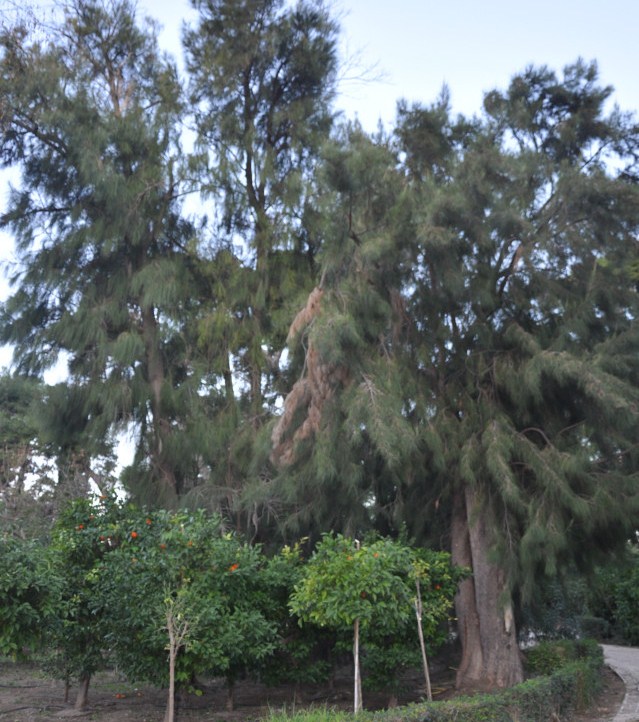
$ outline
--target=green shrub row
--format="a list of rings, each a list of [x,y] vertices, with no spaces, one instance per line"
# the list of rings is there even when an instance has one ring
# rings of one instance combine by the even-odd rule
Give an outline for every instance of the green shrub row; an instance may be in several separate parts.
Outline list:
[[[546,665],[551,668],[550,673],[532,678],[521,684],[497,694],[476,696],[438,703],[413,705],[400,713],[394,712],[376,713],[374,719],[378,722],[463,722],[536,722],[553,719],[553,715],[564,716],[572,710],[587,708],[600,687],[603,662],[603,654],[600,647],[593,641],[565,641],[555,643],[546,643],[528,651],[527,658],[539,669]],[[527,666],[531,669],[530,661]]]
[[[397,709],[365,713],[358,718],[363,722],[537,722],[558,717],[563,719],[573,711],[588,708],[601,685],[601,671],[603,664],[603,652],[596,642],[589,640],[565,641],[544,643],[527,652],[527,667],[533,674],[545,668],[552,668],[550,673],[534,677],[517,686],[499,693],[479,695],[441,702],[417,703]],[[328,710],[315,710],[291,716],[273,714],[268,722],[345,722],[353,717],[343,712],[332,712]]]
[[[221,519],[203,512],[143,510],[107,495],[94,500],[79,499],[61,512],[48,543],[37,544],[0,534],[0,654],[15,658],[36,651],[46,670],[68,684],[78,679],[87,688],[91,675],[106,667],[114,667],[130,682],[189,688],[197,676],[221,677],[228,683],[230,704],[235,681],[248,677],[268,684],[322,682],[329,678],[333,667],[356,645],[364,651],[362,669],[365,686],[395,694],[404,669],[419,666],[421,658],[416,610],[417,595],[422,602],[419,623],[430,654],[445,641],[451,605],[462,571],[452,567],[448,553],[412,548],[400,541],[375,538],[359,542],[339,535],[325,535],[309,556],[301,543],[270,555],[225,529]]]

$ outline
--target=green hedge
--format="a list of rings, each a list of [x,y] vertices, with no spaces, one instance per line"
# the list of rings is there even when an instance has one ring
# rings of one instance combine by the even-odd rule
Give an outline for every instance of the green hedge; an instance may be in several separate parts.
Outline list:
[[[369,717],[377,722],[536,722],[553,719],[553,715],[565,716],[572,710],[584,709],[590,704],[601,685],[601,669],[603,665],[603,652],[594,640],[563,640],[559,642],[545,642],[527,652],[527,667],[529,673],[544,675],[532,678],[517,686],[496,694],[472,696],[444,702],[420,703],[397,710],[371,713]]]
[[[597,643],[591,640],[566,640],[559,642],[545,642],[527,652],[527,668],[530,674],[541,674],[500,693],[465,697],[443,702],[419,703],[396,709],[374,712],[365,712],[357,718],[363,722],[535,722],[553,719],[554,714],[564,719],[573,710],[584,709],[591,704],[601,685],[601,671],[603,664],[603,652]],[[325,722],[345,722],[353,716],[341,712],[332,713],[327,710],[316,710],[291,717],[273,715],[270,722]],[[543,674],[548,669],[551,673]]]

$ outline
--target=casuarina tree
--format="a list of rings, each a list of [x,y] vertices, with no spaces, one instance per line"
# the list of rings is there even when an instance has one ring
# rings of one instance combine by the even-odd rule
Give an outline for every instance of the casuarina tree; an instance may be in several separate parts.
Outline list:
[[[198,382],[188,365],[189,353],[180,330],[188,316],[194,288],[192,231],[180,216],[180,199],[186,189],[180,165],[179,124],[182,108],[176,69],[158,50],[154,26],[137,24],[133,4],[123,1],[79,0],[63,5],[57,25],[45,28],[19,23],[2,31],[2,113],[0,123],[0,145],[3,166],[20,169],[20,185],[13,189],[0,224],[14,234],[19,264],[11,280],[14,291],[2,308],[2,342],[14,344],[16,368],[37,375],[60,359],[67,359],[74,406],[85,449],[107,442],[122,428],[134,429],[137,441],[136,473],[137,492],[171,504],[193,476],[193,454],[181,416],[185,402],[193,411]]]
[[[212,203],[213,230],[212,269],[215,286],[223,285],[199,322],[201,352],[209,356],[224,380],[225,400],[218,417],[211,487],[228,490],[220,508],[229,514],[239,510],[242,493],[259,473],[268,475],[255,443],[281,397],[286,364],[280,362],[291,314],[315,283],[319,270],[317,258],[322,241],[315,174],[321,148],[332,127],[331,101],[334,93],[337,67],[336,26],[323,4],[314,0],[293,5],[277,0],[192,0],[198,19],[184,34],[191,102],[195,113],[197,160],[203,190]],[[257,534],[260,514],[252,504],[250,534]]]
[[[634,118],[608,105],[612,90],[598,85],[596,66],[578,61],[559,76],[545,68],[530,68],[514,78],[506,91],[487,93],[482,116],[452,118],[446,93],[431,107],[400,105],[395,137],[364,143],[352,135],[330,165],[337,201],[336,243],[326,249],[324,293],[310,323],[299,325],[308,364],[290,394],[274,438],[276,459],[287,474],[305,479],[304,468],[327,468],[321,457],[329,427],[340,442],[340,465],[332,478],[337,489],[344,472],[354,478],[351,487],[369,517],[381,511],[408,524],[412,534],[448,539],[455,563],[473,569],[457,596],[458,630],[464,651],[456,680],[460,688],[507,686],[523,679],[516,624],[518,604],[534,595],[537,587],[575,563],[584,565],[623,543],[636,519],[639,487],[637,473],[637,296],[636,271],[639,194],[636,181],[639,136]],[[385,153],[384,183],[371,177],[362,154],[378,158]],[[312,394],[318,368],[329,392]]]

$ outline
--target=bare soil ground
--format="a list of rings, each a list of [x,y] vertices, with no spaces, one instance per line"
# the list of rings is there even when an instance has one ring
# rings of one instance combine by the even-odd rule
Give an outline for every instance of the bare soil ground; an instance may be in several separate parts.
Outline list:
[[[97,674],[90,685],[88,708],[79,715],[73,709],[75,690],[71,690],[70,703],[64,703],[64,686],[61,682],[48,679],[31,665],[0,662],[0,721],[5,722],[53,722],[69,717],[106,722],[162,722],[167,692],[149,687],[135,687],[119,678],[113,671]],[[258,720],[268,715],[271,710],[291,712],[309,706],[350,710],[352,706],[352,691],[350,678],[345,674],[337,678],[333,687],[307,685],[302,689],[286,686],[274,688],[249,682],[238,683],[235,698],[235,710],[230,712],[226,710],[227,690],[223,681],[213,680],[201,686],[203,695],[187,694],[181,697],[177,717],[180,722],[228,721],[233,722]],[[625,692],[623,682],[606,667],[603,691],[591,709],[572,717],[573,722],[603,722],[612,718],[621,705]],[[453,694],[454,675],[450,668],[440,665],[431,672],[435,699],[450,698]],[[399,697],[399,705],[424,699],[423,681],[416,675],[406,680],[407,692]],[[364,691],[366,709],[383,709],[388,704],[388,696]]]
[[[162,722],[166,703],[166,690],[143,686],[135,687],[119,678],[115,672],[104,672],[97,675],[91,681],[88,707],[81,716],[73,708],[76,690],[72,688],[68,704],[64,702],[64,683],[46,678],[33,666],[0,661],[0,721],[5,722],[40,722],[76,717],[103,722]],[[275,687],[249,682],[240,682],[236,685],[234,710],[229,712],[227,708],[228,690],[223,680],[211,680],[197,686],[203,694],[184,694],[179,697],[177,718],[179,722],[192,721],[236,722],[262,719],[272,711],[292,711],[311,706],[350,710],[352,706],[352,682],[346,669],[344,674],[337,676],[331,690],[328,685],[283,686]],[[423,681],[416,675],[406,679],[407,692],[399,697],[398,704],[420,701],[424,696]],[[442,695],[451,690],[454,680],[452,671],[443,670],[433,676],[433,691]],[[380,709],[387,706],[389,696],[364,690],[364,699],[367,709]]]

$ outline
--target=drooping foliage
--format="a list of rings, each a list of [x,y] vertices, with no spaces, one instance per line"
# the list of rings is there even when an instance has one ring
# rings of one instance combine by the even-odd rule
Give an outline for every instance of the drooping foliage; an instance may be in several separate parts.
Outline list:
[[[314,410],[311,402],[297,404],[295,386],[287,401],[288,427],[276,436],[298,441],[286,470],[304,490],[304,481],[327,478],[314,470],[334,460],[338,444],[323,446],[325,433],[339,439],[343,449],[332,477],[345,481],[331,501],[353,488],[368,513],[380,508],[406,521],[417,535],[445,534],[457,563],[473,567],[474,578],[463,583],[458,612],[467,652],[457,679],[461,685],[504,685],[520,677],[512,603],[531,597],[542,576],[554,577],[571,562],[583,563],[623,542],[636,520],[637,296],[633,274],[639,206],[635,178],[638,136],[631,117],[604,107],[611,90],[598,87],[596,67],[579,62],[567,68],[562,79],[547,69],[530,69],[515,78],[506,92],[488,93],[480,119],[451,118],[445,94],[430,108],[399,106],[396,138],[359,148],[351,139],[333,180],[337,198],[350,211],[341,215],[341,243],[326,247],[323,310],[306,330],[306,384],[311,382],[310,363],[348,369],[348,380],[339,384],[318,418],[311,439],[298,437]],[[387,157],[369,181],[372,152]],[[349,468],[362,470],[360,488],[349,481]],[[329,330],[331,341],[320,347],[323,328]],[[477,638],[465,637],[463,630],[477,630]],[[359,228],[361,210],[369,214]],[[356,403],[363,392],[368,403]]]
[[[46,478],[46,461],[38,457],[42,451],[39,439],[37,417],[37,403],[42,393],[42,386],[35,379],[2,373],[0,377],[0,524],[5,532],[27,537],[43,533],[42,522],[46,516],[45,503],[37,501],[31,489],[34,477],[40,483],[37,492],[42,493],[42,483]]]
[[[199,337],[202,349],[211,354],[225,375],[226,409],[220,416],[224,430],[215,449],[221,467],[212,474],[211,493],[221,486],[228,490],[224,508],[235,513],[245,496],[265,498],[255,477],[269,478],[263,443],[256,443],[256,435],[275,408],[287,385],[281,382],[287,371],[279,365],[291,314],[316,281],[318,253],[322,239],[314,174],[320,151],[333,123],[330,103],[334,91],[337,62],[335,24],[320,1],[302,2],[290,6],[280,0],[193,0],[200,17],[195,27],[188,29],[184,37],[190,81],[190,96],[195,112],[202,188],[213,205],[218,259],[231,259],[235,280],[225,284],[223,303],[208,308],[201,318]],[[259,533],[262,504],[252,505],[253,533]]]
[[[393,319],[394,310],[401,314],[401,283],[397,280],[402,264],[401,229],[405,213],[404,182],[395,166],[395,158],[387,143],[372,141],[356,126],[345,129],[343,135],[327,150],[323,181],[334,192],[326,204],[330,227],[322,252],[322,288],[316,288],[292,323],[289,334],[289,349],[299,375],[285,402],[284,411],[272,433],[272,460],[280,470],[281,494],[292,501],[287,523],[299,532],[307,533],[328,528],[355,535],[372,525],[384,534],[399,525],[393,514],[394,492],[414,450],[415,432],[402,412],[406,377],[394,349],[401,335],[403,318]]]
[[[199,19],[184,34],[195,149],[188,156],[180,146],[187,108],[174,65],[158,52],[154,26],[138,22],[129,0],[73,0],[47,34],[20,23],[3,29],[0,39],[0,159],[22,173],[0,221],[15,237],[18,254],[12,296],[1,306],[0,341],[15,345],[17,371],[36,377],[61,358],[68,360],[69,380],[46,390],[38,427],[40,447],[78,482],[68,487],[80,492],[109,476],[117,434],[127,430],[135,440],[135,458],[120,478],[133,495],[158,506],[185,503],[218,511],[254,540],[319,538],[323,532],[396,534],[403,522],[415,538],[451,548],[454,561],[475,572],[462,584],[457,611],[464,653],[458,681],[461,686],[500,686],[517,681],[522,672],[516,641],[518,609],[532,601],[540,580],[585,567],[624,542],[637,515],[637,261],[639,136],[635,119],[610,106],[611,89],[599,85],[596,66],[579,61],[559,75],[546,68],[527,68],[503,91],[488,92],[480,116],[454,118],[446,91],[429,107],[399,103],[395,131],[369,137],[354,123],[334,129],[331,107],[337,68],[335,24],[320,2],[285,3],[280,0],[193,0]],[[180,198],[201,189],[211,219],[207,225],[188,222]]]
[[[94,451],[112,440],[115,432],[128,428],[136,430],[135,491],[143,495],[150,484],[154,496],[170,504],[196,477],[196,449],[181,418],[197,399],[199,377],[188,361],[191,355],[183,332],[193,301],[190,293],[197,288],[190,226],[180,214],[180,198],[186,189],[181,168],[179,129],[182,106],[175,67],[159,54],[153,26],[137,26],[133,6],[127,2],[106,3],[77,1],[65,6],[63,20],[43,38],[20,25],[2,33],[3,103],[1,146],[3,165],[21,167],[21,187],[13,189],[1,225],[14,233],[20,266],[11,280],[16,290],[4,306],[2,339],[15,345],[16,368],[37,374],[65,357],[73,387],[66,399],[58,393],[59,413],[73,417],[85,449]]]

